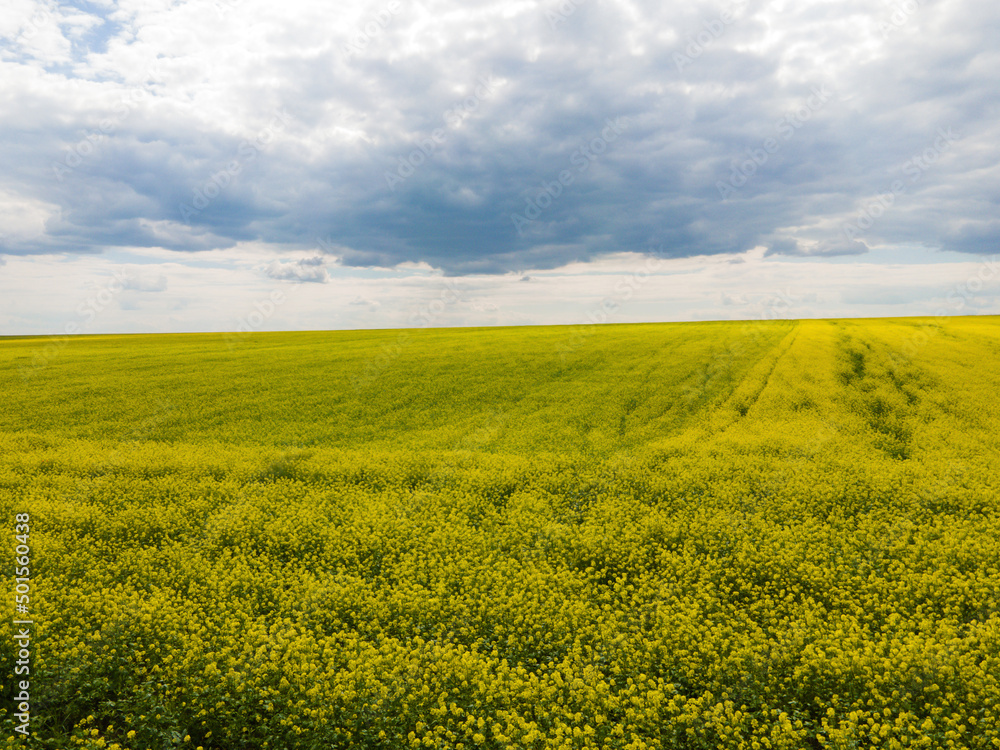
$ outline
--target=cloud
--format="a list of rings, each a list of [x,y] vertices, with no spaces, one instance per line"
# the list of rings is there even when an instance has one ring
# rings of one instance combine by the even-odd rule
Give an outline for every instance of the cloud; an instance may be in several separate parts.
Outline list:
[[[297,261],[289,261],[273,260],[264,270],[265,275],[272,279],[308,283],[327,283],[330,279],[328,271],[321,265],[322,259],[314,257]]]
[[[744,264],[732,264],[728,255],[661,260],[635,253],[620,253],[533,274],[531,284],[521,283],[515,273],[450,277],[418,265],[389,271],[332,266],[329,284],[267,282],[260,260],[272,251],[266,246],[246,244],[228,251],[200,253],[195,264],[183,265],[174,251],[130,249],[127,254],[110,252],[69,258],[8,255],[0,277],[0,328],[4,333],[65,334],[71,326],[84,333],[188,331],[231,331],[249,316],[273,312],[261,330],[562,324],[589,325],[602,317],[609,300],[616,303],[605,322],[797,318],[896,315],[1000,314],[1000,258],[938,253],[917,247],[907,256],[874,247],[868,255],[837,258],[766,256],[763,247],[743,254]],[[158,293],[116,292],[123,270],[168,277],[168,288]]]
[[[3,251],[10,254],[94,254],[125,247],[164,248],[191,254],[254,242],[310,254],[326,241],[343,266],[388,268],[422,262],[453,275],[555,268],[625,250],[677,258],[735,253],[766,245],[770,254],[828,257],[864,253],[869,247],[913,244],[977,254],[993,252],[1000,235],[992,216],[1000,204],[1000,87],[997,83],[999,6],[980,0],[925,4],[901,18],[882,6],[858,3],[578,3],[570,14],[555,0],[517,5],[436,0],[429,5],[348,3],[334,6],[294,0],[276,5],[259,0],[220,0],[214,3],[88,4],[85,9],[21,0],[0,24],[5,102],[0,123],[7,161],[0,185],[2,212]],[[273,279],[325,283],[330,277],[321,262],[275,261],[264,272]],[[942,143],[938,131],[952,128],[960,137]],[[814,92],[825,86],[830,98],[817,107]]]
[[[720,292],[719,295],[721,303],[726,306],[735,305],[748,305],[749,301],[744,294],[728,294],[725,292]]]
[[[376,300],[371,299],[357,295],[348,304],[352,306],[366,306],[373,310],[381,307],[381,303]]]
[[[809,245],[805,245],[797,240],[788,238],[779,238],[772,241],[765,255],[782,255],[812,257],[832,257],[864,254],[870,252],[868,247],[863,241],[837,238],[820,240]]]
[[[960,222],[944,236],[947,248],[960,252],[975,254],[992,254],[1000,250],[1000,221],[993,219],[985,219],[978,218]]]
[[[125,273],[122,285],[124,289],[129,290],[143,292],[161,292],[167,290],[167,277],[163,274],[150,274],[138,272],[132,269],[128,269]]]

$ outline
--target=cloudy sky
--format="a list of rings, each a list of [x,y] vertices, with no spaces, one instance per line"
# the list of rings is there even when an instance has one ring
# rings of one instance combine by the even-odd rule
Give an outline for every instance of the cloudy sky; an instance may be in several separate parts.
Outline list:
[[[0,17],[0,333],[268,330],[757,318],[1000,313],[1000,4],[979,0],[762,0],[678,3],[619,0],[381,0],[324,4],[313,0],[103,0],[64,2],[8,0]]]

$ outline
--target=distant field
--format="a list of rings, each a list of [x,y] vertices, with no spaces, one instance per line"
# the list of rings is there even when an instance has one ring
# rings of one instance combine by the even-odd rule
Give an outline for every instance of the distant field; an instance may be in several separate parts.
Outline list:
[[[1000,318],[970,318],[659,324],[560,327],[0,339],[0,503],[5,521],[3,618],[25,618],[15,611],[15,513],[30,515],[31,729],[39,746],[54,748],[457,748],[996,748],[1000,737]],[[0,666],[0,730],[15,741],[16,646],[6,645]]]

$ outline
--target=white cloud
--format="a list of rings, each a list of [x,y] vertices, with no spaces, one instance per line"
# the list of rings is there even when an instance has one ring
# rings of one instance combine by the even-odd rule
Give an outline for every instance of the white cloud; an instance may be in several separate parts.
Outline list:
[[[162,292],[166,290],[168,282],[166,274],[158,273],[149,273],[131,266],[125,270],[123,276],[124,276],[123,287],[127,290],[142,292]]]
[[[273,279],[300,282],[327,283],[330,278],[326,268],[321,265],[322,260],[314,257],[297,261],[289,261],[273,260],[264,271],[267,276]]]
[[[233,265],[216,261],[190,266],[186,254],[155,252],[140,263],[141,251],[132,251],[132,263],[123,266],[105,257],[9,256],[0,276],[0,324],[11,333],[60,333],[73,321],[83,333],[233,330],[236,319],[255,310],[254,304],[280,293],[283,300],[261,330],[555,324],[586,324],[598,318],[608,323],[675,320],[840,317],[875,315],[1000,314],[1000,257],[983,260],[948,259],[929,254],[912,263],[901,263],[876,250],[863,257],[810,257],[766,256],[760,251],[742,254],[743,264],[731,264],[732,256],[656,259],[631,253],[535,272],[527,285],[516,275],[475,275],[453,278],[408,269],[373,272],[337,267],[326,284],[292,284],[261,275],[254,262],[255,251],[249,250]],[[81,314],[81,307],[101,298],[101,289],[114,289],[115,274],[147,280],[143,292],[169,278],[170,283],[153,295],[129,288],[105,297],[97,314]],[[318,268],[290,261],[288,267]],[[606,315],[594,312],[610,307]]]
[[[884,252],[909,252],[916,244],[987,257],[998,247],[1000,186],[1000,121],[996,119],[999,6],[978,0],[914,4],[912,13],[863,2],[576,3],[552,22],[559,3],[368,2],[103,0],[79,6],[12,0],[0,21],[0,74],[5,86],[0,131],[7,159],[0,189],[0,250],[8,259],[5,276],[37,267],[14,259],[141,252],[206,279],[203,263],[232,273],[216,278],[251,295],[268,280],[331,292],[356,268],[397,280],[382,293],[344,292],[380,303],[337,307],[342,325],[403,324],[416,313],[402,289],[435,269],[465,276],[485,292],[452,303],[434,321],[534,321],[565,316],[539,294],[573,306],[584,276],[604,274],[605,259],[656,248],[681,262],[687,278],[726,278],[726,289],[684,289],[658,303],[673,316],[732,315],[768,292],[743,290],[734,281],[770,274],[778,288],[794,263],[829,260],[835,271],[802,309],[826,310],[838,298],[869,311],[865,290],[851,297],[836,274]],[[158,271],[121,304],[157,306],[189,286],[175,272]],[[309,321],[315,292],[301,289],[272,321]],[[599,143],[603,126],[618,117],[629,123],[619,139]],[[522,235],[510,220],[534,201],[540,208]],[[833,95],[819,107],[806,106],[812,91],[827,84]],[[174,310],[170,325],[196,325]],[[959,136],[939,145],[941,128]],[[724,201],[717,184],[735,186]]]
[[[0,214],[3,218],[0,228],[0,248],[6,246],[15,250],[26,241],[35,240],[44,236],[46,223],[59,214],[59,206],[22,195],[12,190],[0,188]]]

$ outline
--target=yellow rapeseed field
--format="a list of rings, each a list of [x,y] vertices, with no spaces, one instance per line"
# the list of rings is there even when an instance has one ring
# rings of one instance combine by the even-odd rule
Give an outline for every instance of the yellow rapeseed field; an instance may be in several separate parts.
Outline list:
[[[997,748],[1000,740],[1000,319],[970,317],[945,319],[779,321],[519,328],[0,339],[0,501],[6,518],[1,615],[8,624],[25,616],[15,609],[16,517],[30,518],[31,742],[36,747],[125,749],[530,748]],[[6,637],[0,667],[0,742],[18,746],[16,644]]]

